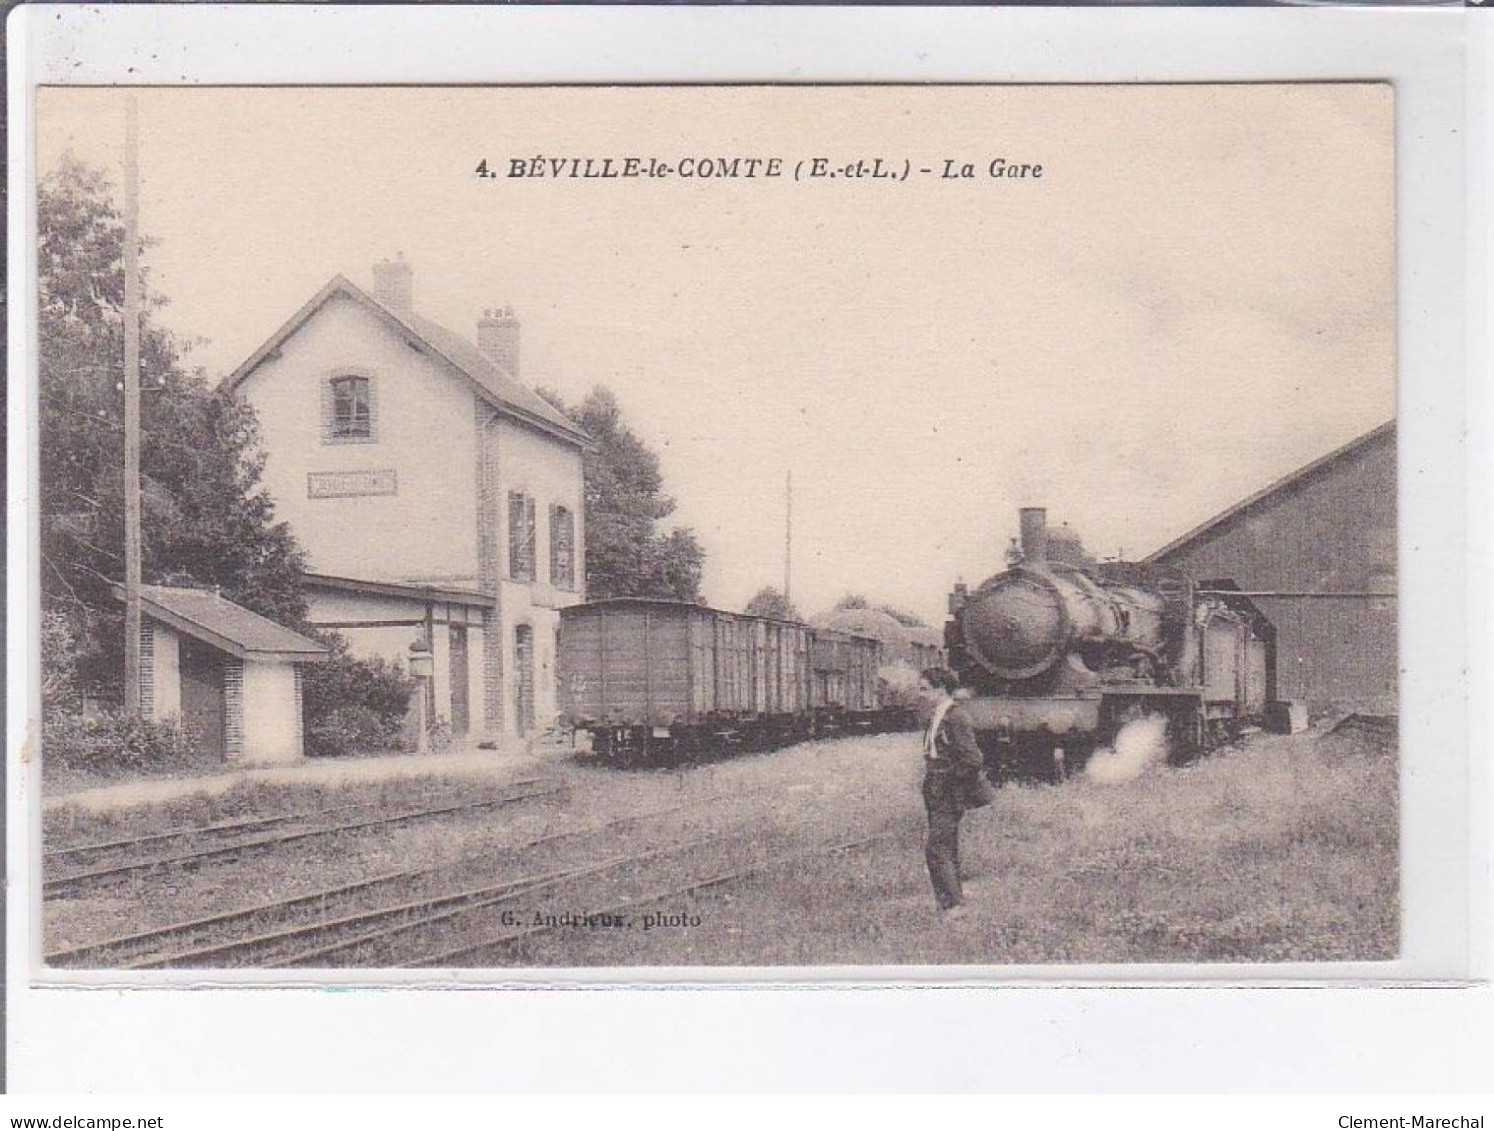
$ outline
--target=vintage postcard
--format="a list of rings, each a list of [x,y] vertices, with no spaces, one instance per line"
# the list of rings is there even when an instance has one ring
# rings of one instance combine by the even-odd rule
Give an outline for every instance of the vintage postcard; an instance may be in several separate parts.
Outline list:
[[[41,88],[37,93],[35,205],[41,641],[39,965],[49,977],[124,971],[752,970],[1389,961],[1400,952],[1394,95],[1389,83],[1219,85]]]

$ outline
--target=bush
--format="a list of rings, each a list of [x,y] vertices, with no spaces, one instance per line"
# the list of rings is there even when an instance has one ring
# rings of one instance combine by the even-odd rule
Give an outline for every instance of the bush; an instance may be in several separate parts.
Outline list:
[[[92,717],[61,711],[49,713],[43,724],[42,751],[44,772],[111,776],[124,771],[155,771],[185,769],[201,756],[198,736],[175,716],[161,721],[128,716],[118,711],[107,711]]]
[[[398,727],[391,729],[375,711],[359,703],[332,709],[314,720],[309,720],[305,733],[305,753],[311,757],[381,754],[398,745],[400,734]]]
[[[49,715],[76,706],[78,699],[78,668],[83,649],[79,636],[71,620],[61,612],[44,611],[41,618],[40,629],[42,696],[44,712]]]
[[[382,658],[360,659],[348,655],[346,642],[338,638],[331,642],[335,652],[327,662],[307,665],[304,678],[305,752],[310,757],[355,756],[381,753],[404,746],[405,720],[417,682],[398,664],[392,664]]]

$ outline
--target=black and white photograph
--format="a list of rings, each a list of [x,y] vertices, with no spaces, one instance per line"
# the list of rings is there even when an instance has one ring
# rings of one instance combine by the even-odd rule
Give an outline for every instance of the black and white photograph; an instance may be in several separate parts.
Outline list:
[[[513,971],[1035,967],[1390,962],[1401,956],[1395,90],[1384,82],[1236,84],[42,88],[37,92],[35,216],[40,660],[38,966],[51,979],[89,972]]]

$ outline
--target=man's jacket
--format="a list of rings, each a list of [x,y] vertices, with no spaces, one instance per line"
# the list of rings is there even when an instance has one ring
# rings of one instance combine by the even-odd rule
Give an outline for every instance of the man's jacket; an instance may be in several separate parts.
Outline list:
[[[976,741],[973,725],[968,714],[958,702],[945,702],[936,709],[925,737],[926,766],[928,773],[947,777],[962,808],[971,809],[990,805],[996,792],[984,774],[984,757]]]
[[[984,765],[984,757],[976,741],[973,725],[967,712],[959,702],[952,702],[943,711],[937,709],[930,725],[937,728],[933,734],[931,768],[971,771],[981,771]]]

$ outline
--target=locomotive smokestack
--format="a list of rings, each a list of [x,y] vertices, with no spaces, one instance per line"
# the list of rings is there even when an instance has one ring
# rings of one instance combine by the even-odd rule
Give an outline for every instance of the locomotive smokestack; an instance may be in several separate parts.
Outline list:
[[[1027,507],[1019,509],[1020,529],[1023,561],[1027,563],[1041,563],[1047,561],[1046,509],[1041,507]]]

